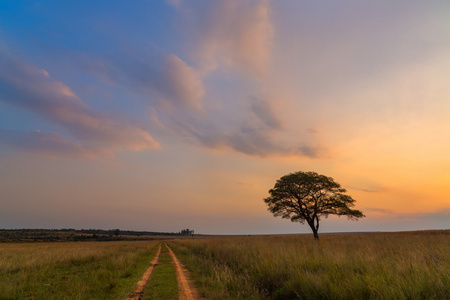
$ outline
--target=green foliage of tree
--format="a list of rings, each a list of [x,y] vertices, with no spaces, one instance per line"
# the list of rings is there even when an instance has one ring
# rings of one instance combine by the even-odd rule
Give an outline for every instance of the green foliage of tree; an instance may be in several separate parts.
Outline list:
[[[268,206],[268,210],[276,216],[280,216],[293,222],[307,223],[311,227],[315,239],[319,239],[318,233],[319,227],[319,223],[322,217],[326,218],[330,215],[346,216],[353,221],[366,216],[361,211],[353,209],[355,201],[351,196],[345,194],[347,191],[338,183],[333,180],[333,178],[318,174],[314,172],[300,172],[302,171],[282,176],[276,183],[273,189],[269,190],[270,197],[263,199]]]

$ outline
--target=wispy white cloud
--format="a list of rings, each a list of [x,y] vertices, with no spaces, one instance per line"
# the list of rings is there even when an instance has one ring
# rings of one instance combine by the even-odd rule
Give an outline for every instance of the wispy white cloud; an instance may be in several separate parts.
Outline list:
[[[212,149],[221,150],[231,150],[251,156],[267,157],[274,156],[300,156],[314,158],[322,156],[326,153],[325,149],[308,141],[296,141],[289,143],[283,141],[283,135],[285,131],[283,123],[268,100],[259,99],[255,97],[251,97],[250,102],[246,110],[241,112],[232,120],[216,112],[208,114],[180,114],[179,112],[173,111],[162,116],[163,123],[173,132],[193,144]]]
[[[122,54],[110,59],[104,58],[94,58],[84,59],[83,63],[84,69],[114,84],[119,84],[131,90],[136,90],[145,95],[149,103],[153,105],[161,104],[182,107],[190,109],[202,109],[202,99],[205,92],[202,80],[198,72],[177,56],[173,54],[150,54],[134,53]]]
[[[279,101],[276,96],[268,96],[264,91],[268,86],[260,81],[270,64],[271,45],[273,34],[273,26],[270,17],[270,1],[224,1],[205,2],[203,6],[181,1],[171,2],[186,28],[181,29],[191,43],[192,56],[189,64],[179,56],[185,54],[182,50],[179,55],[166,53],[161,49],[146,50],[129,48],[117,51],[109,57],[85,58],[82,63],[84,70],[101,78],[110,83],[123,87],[130,93],[139,93],[145,97],[152,113],[151,120],[157,128],[164,128],[164,134],[170,132],[190,143],[212,149],[231,150],[250,155],[263,157],[288,155],[314,157],[319,157],[325,152],[323,148],[297,136],[295,142],[291,139],[283,140],[287,130],[284,120],[280,117],[282,112],[276,108]],[[256,87],[240,94],[228,102],[215,99],[207,92],[211,78],[224,75],[225,69],[235,74],[234,78],[243,78],[242,87],[248,84]],[[226,110],[214,108],[209,104],[218,100]],[[247,73],[244,77],[240,76],[241,71]],[[254,98],[251,94],[260,95]]]
[[[167,81],[173,83],[172,87],[167,89],[168,93],[173,95],[175,99],[179,99],[186,105],[199,109],[202,107],[201,100],[205,93],[202,81],[197,72],[178,57],[175,55],[169,55],[166,60]]]
[[[134,125],[128,120],[110,116],[91,108],[78,97],[74,93],[70,88],[63,83],[52,78],[49,73],[23,60],[6,49],[2,49],[0,56],[0,84],[1,88],[0,101],[38,114],[60,127],[76,141],[74,142],[59,135],[51,133],[33,132],[29,133],[9,131],[3,131],[1,135],[3,142],[18,147],[30,147],[31,152],[36,149],[42,150],[53,148],[62,154],[66,149],[68,153],[99,152],[107,152],[111,153],[121,150],[138,150],[159,147],[158,143],[144,130]]]
[[[273,27],[270,17],[270,6],[268,0],[256,1],[222,0],[203,3],[201,9],[198,3],[184,2],[178,5],[186,20],[186,26],[196,33],[193,42],[193,54],[204,70],[214,69],[221,65],[227,66],[244,71],[253,75],[260,76],[266,73],[269,66],[273,33]]]
[[[205,82],[217,75],[233,74],[244,82],[254,86],[255,90],[239,96],[229,101],[220,101],[225,110],[217,109],[205,110],[205,114],[188,114],[183,111],[173,111],[168,114],[161,113],[159,120],[174,132],[189,142],[212,149],[232,150],[249,155],[262,157],[290,155],[297,156],[318,157],[323,154],[324,149],[298,137],[294,142],[290,139],[284,140],[287,129],[281,115],[282,111],[276,108],[279,103],[279,96],[274,94],[273,90],[269,93],[264,92],[270,84],[265,76],[269,70],[274,29],[272,23],[270,1],[249,1],[221,0],[198,3],[180,2],[172,3],[181,18],[182,30],[190,43],[192,64],[197,67]],[[205,101],[211,101],[206,93]],[[242,72],[247,75],[242,77]],[[260,95],[255,97],[250,94]]]

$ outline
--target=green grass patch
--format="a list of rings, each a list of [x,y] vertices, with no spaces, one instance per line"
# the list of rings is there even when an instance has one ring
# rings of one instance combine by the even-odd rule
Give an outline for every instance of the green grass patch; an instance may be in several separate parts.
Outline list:
[[[159,263],[172,262],[172,259],[168,250],[165,244],[162,244],[161,247],[161,253],[159,259]]]
[[[157,250],[157,242],[147,242],[86,242],[23,244],[0,244],[0,295],[9,299],[123,299],[133,292],[137,281],[141,278]]]
[[[179,298],[179,291],[175,266],[173,265],[171,257],[166,246],[162,245],[160,258],[158,264],[155,268],[149,282],[148,286],[147,286],[142,299],[146,300],[150,299],[154,300],[170,300]]]

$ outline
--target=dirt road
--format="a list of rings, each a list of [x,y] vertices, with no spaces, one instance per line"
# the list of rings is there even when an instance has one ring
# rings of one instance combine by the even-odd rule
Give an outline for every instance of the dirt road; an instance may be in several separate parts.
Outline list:
[[[166,245],[167,249],[168,249],[171,256],[177,272],[177,279],[179,287],[180,292],[179,297],[180,300],[195,300],[200,299],[196,290],[192,285],[188,279],[186,270],[183,267],[177,258],[172,250]]]
[[[187,271],[185,270],[180,262],[172,250],[165,244],[169,252],[176,270],[177,275],[176,279],[178,283],[179,293],[179,300],[199,300],[204,298],[199,297],[198,293],[194,286],[191,283],[187,275]],[[161,243],[156,255],[151,262],[150,266],[145,272],[141,280],[137,283],[137,287],[133,293],[127,300],[140,300],[145,292],[145,289],[148,284],[154,269],[158,264],[161,252]]]
[[[131,300],[140,300],[144,292],[146,285],[147,285],[153,271],[159,259],[161,251],[161,244],[160,244],[156,255],[153,259],[150,264],[150,266],[145,272],[142,278],[137,284],[137,286],[135,290],[132,295],[127,299]]]

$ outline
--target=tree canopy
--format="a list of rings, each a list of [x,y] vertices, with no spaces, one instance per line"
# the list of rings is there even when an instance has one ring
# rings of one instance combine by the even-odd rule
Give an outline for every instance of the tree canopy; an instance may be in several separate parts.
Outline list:
[[[352,197],[346,194],[346,189],[342,188],[340,184],[335,182],[333,178],[318,174],[314,172],[300,172],[302,171],[282,176],[276,183],[273,189],[269,190],[270,197],[263,199],[268,206],[268,210],[276,216],[280,216],[293,222],[307,223],[312,229],[315,239],[319,239],[318,235],[319,223],[322,217],[326,218],[330,215],[346,216],[353,221],[366,216],[361,211],[353,209],[355,201]]]

